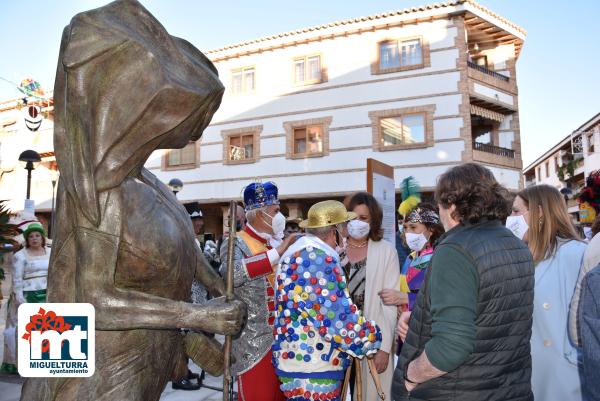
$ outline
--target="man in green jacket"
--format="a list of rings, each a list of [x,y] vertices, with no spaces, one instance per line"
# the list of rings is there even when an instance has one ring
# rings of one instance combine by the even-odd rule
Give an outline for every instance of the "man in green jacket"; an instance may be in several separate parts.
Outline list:
[[[400,318],[398,330],[404,342],[399,362],[394,375],[393,396],[395,401],[404,400],[533,400],[530,381],[531,371],[530,342],[533,305],[534,268],[531,254],[525,244],[504,227],[503,221],[510,212],[509,193],[495,179],[489,170],[477,164],[470,163],[451,168],[439,178],[436,193],[441,219],[446,232],[439,240],[429,269],[412,314],[405,313]]]

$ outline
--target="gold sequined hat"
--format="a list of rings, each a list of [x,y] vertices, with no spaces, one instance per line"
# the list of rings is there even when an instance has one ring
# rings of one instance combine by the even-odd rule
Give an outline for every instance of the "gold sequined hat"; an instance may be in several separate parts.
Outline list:
[[[341,202],[333,200],[328,200],[326,201],[319,202],[310,207],[308,214],[308,218],[299,223],[300,228],[318,228],[330,226],[346,222],[354,219],[358,216],[353,212],[348,212]]]

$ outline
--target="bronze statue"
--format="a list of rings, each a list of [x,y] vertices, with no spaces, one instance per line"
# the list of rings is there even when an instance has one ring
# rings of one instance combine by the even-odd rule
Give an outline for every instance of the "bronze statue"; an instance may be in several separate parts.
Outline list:
[[[245,319],[245,305],[239,300],[214,299],[202,306],[189,303],[191,283],[194,276],[216,296],[224,295],[223,281],[206,263],[196,245],[188,214],[169,189],[142,166],[154,150],[181,147],[199,138],[219,106],[224,89],[213,64],[188,41],[169,35],[161,24],[136,0],[118,0],[103,7],[76,15],[63,32],[55,84],[55,152],[61,175],[58,192],[56,221],[58,225],[54,240],[48,284],[48,302],[90,302],[96,307],[96,373],[90,378],[29,379],[24,385],[21,400],[28,401],[110,400],[145,401],[157,400],[175,369],[183,348],[183,338],[178,329],[187,328],[231,335],[238,333]]]

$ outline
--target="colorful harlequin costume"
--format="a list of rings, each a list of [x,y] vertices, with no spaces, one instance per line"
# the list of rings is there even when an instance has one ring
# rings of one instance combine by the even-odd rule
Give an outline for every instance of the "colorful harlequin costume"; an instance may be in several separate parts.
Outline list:
[[[400,291],[408,294],[408,304],[406,310],[411,311],[416,300],[419,290],[423,284],[426,272],[433,254],[433,248],[429,246],[428,247],[419,252],[412,252],[405,261],[401,270],[400,283]]]
[[[346,369],[351,363],[351,356],[361,358],[376,352],[381,343],[381,333],[373,321],[366,321],[349,296],[343,271],[339,263],[339,254],[317,236],[306,234],[291,245],[283,256],[277,272],[275,339],[273,346],[273,362],[281,382],[281,387],[288,400],[340,400],[341,385]],[[342,223],[345,219],[335,218],[324,218],[328,223],[320,227]],[[309,212],[309,219],[302,222],[300,227],[317,228],[311,222],[311,213],[316,204]],[[341,203],[337,202],[345,215],[352,219],[353,214],[347,212]]]
[[[418,251],[413,251],[406,259],[401,270],[400,281],[400,291],[408,294],[408,304],[404,310],[411,311],[416,300],[419,290],[423,284],[430,261],[433,255],[433,247],[428,242],[422,250]],[[440,220],[438,215],[435,211],[417,206],[410,211],[405,219],[405,223],[418,223],[423,224],[427,223],[440,224]]]
[[[247,304],[248,318],[247,323],[239,336],[234,339],[232,347],[235,360],[231,368],[233,374],[237,376],[239,401],[277,401],[285,399],[279,388],[279,383],[271,362],[271,347],[273,340],[273,327],[275,306],[273,281],[275,268],[280,256],[269,244],[269,234],[259,232],[249,224],[236,234],[233,257],[234,275],[234,294]],[[244,191],[244,202],[246,211],[279,204],[277,188],[273,182],[260,183],[256,182],[247,186]],[[225,238],[221,247],[221,275],[226,276],[228,257],[228,238]]]

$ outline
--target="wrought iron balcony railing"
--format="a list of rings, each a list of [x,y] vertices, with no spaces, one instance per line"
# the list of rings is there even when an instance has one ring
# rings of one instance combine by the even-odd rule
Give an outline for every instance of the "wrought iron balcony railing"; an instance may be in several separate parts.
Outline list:
[[[496,146],[489,144],[487,144],[476,142],[473,143],[473,148],[476,150],[494,154],[502,156],[509,158],[514,158],[515,154],[514,150]]]
[[[468,61],[468,65],[469,67],[477,70],[483,73],[494,77],[507,82],[509,81],[509,77],[508,77],[504,75],[488,69],[488,68],[478,65],[474,62]]]

